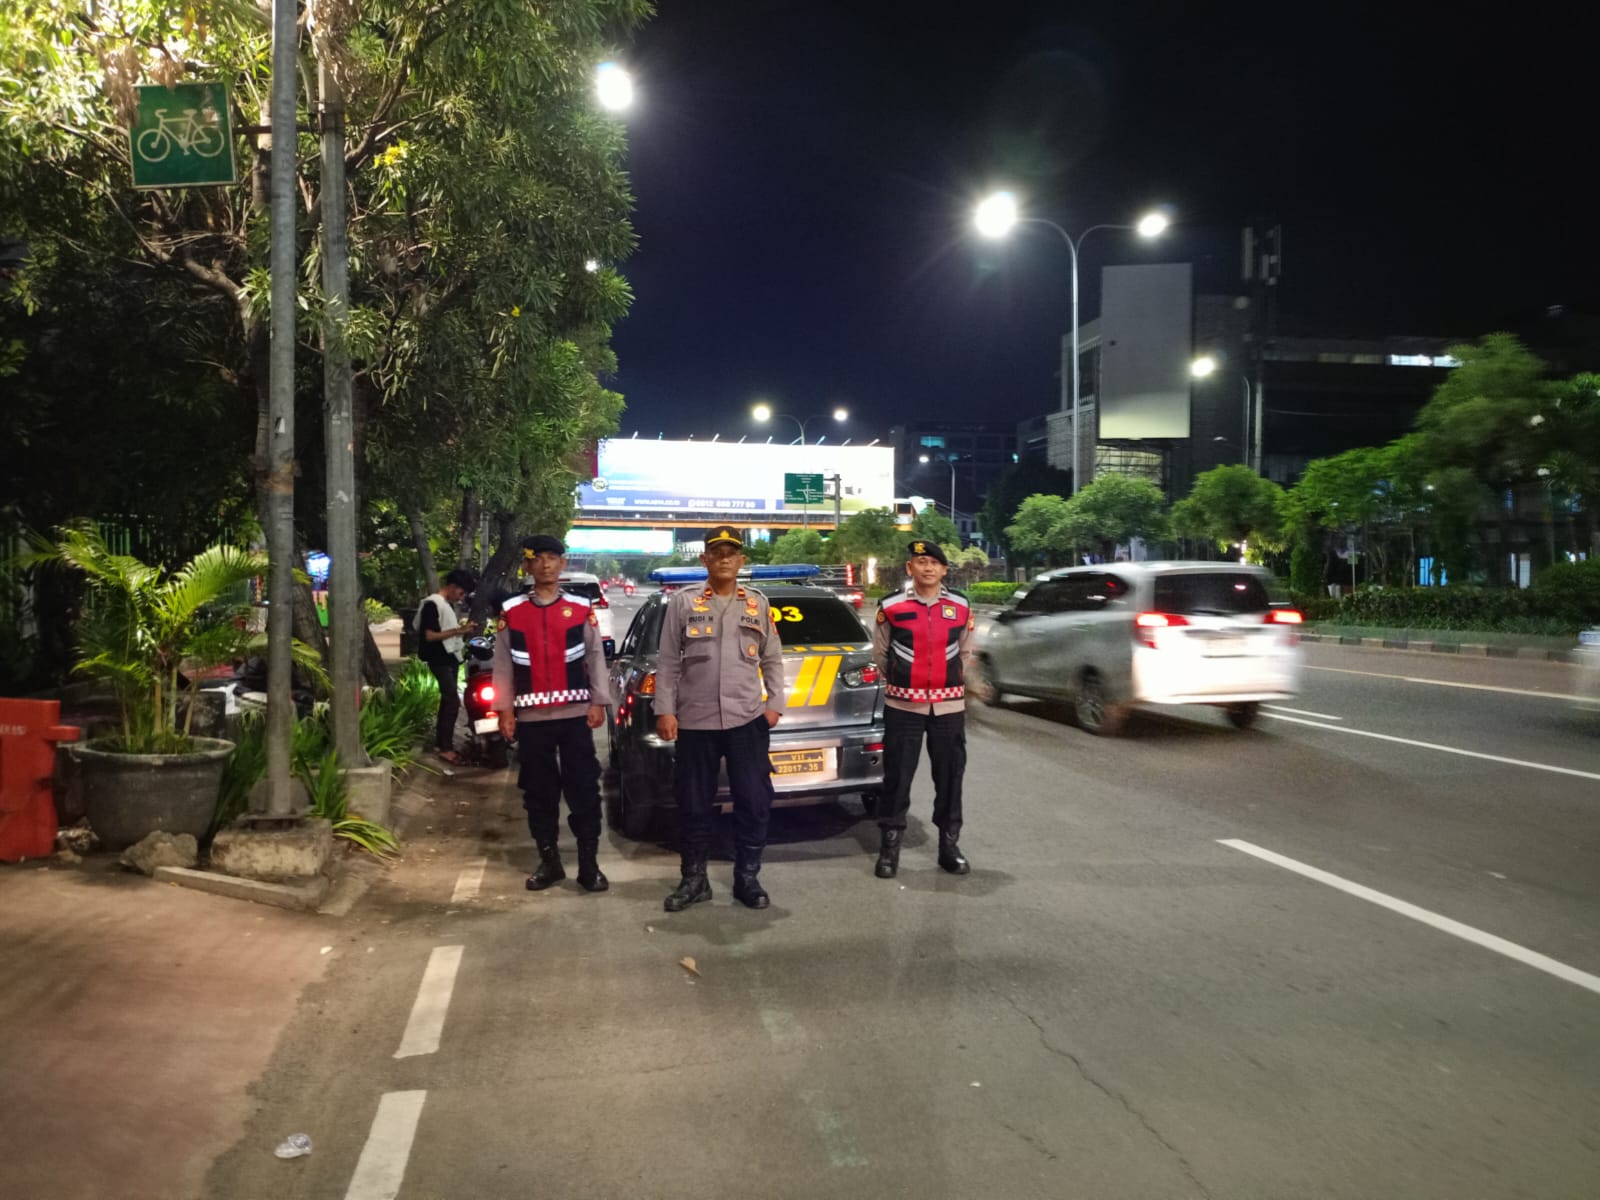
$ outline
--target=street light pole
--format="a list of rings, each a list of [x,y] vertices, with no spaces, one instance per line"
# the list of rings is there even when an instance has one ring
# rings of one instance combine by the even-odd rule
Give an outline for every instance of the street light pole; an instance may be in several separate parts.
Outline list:
[[[1081,488],[1082,469],[1080,444],[1081,398],[1079,363],[1079,249],[1088,235],[1098,230],[1135,230],[1146,239],[1155,238],[1165,231],[1170,221],[1160,212],[1151,212],[1134,224],[1097,224],[1084,229],[1075,239],[1060,225],[1046,218],[1021,216],[1016,211],[1015,197],[1002,191],[985,200],[979,207],[976,217],[980,233],[990,237],[1002,237],[1017,223],[1044,224],[1059,234],[1069,249],[1071,273],[1070,386],[1073,443],[1072,458],[1072,490],[1075,495]]]
[[[946,464],[950,472],[950,491],[949,512],[950,520],[954,521],[955,510],[954,506],[956,483],[956,475],[953,456],[947,455],[941,457]],[[919,463],[928,464],[935,460],[926,455],[919,455]]]
[[[800,445],[806,445],[807,427],[809,420],[819,418],[825,414],[812,414],[803,420],[792,415],[774,410],[770,404],[763,402],[752,407],[751,414],[753,419],[759,423],[763,423],[775,417],[781,417],[795,423],[800,434]],[[829,416],[836,422],[843,423],[848,420],[849,412],[843,406],[834,408]],[[802,520],[803,528],[809,528],[809,502],[802,506]],[[836,511],[840,505],[836,494]],[[825,495],[818,499],[826,499]]]

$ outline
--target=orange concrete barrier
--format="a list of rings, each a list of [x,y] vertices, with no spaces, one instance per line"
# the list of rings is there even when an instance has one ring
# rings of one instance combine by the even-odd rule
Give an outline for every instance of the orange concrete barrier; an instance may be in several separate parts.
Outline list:
[[[78,740],[79,729],[59,724],[59,701],[39,701],[0,699],[0,863],[47,856],[53,852],[57,825],[52,789],[56,743]]]

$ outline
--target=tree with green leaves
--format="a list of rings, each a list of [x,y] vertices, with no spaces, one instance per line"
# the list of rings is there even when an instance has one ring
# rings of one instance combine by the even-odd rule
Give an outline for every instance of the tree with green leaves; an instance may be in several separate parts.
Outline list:
[[[938,543],[947,553],[960,548],[962,543],[960,532],[954,521],[942,514],[930,505],[917,514],[913,521],[910,537]]]
[[[1060,535],[1076,546],[1089,545],[1106,561],[1114,556],[1116,546],[1138,539],[1148,542],[1158,542],[1169,537],[1170,529],[1165,510],[1165,498],[1160,488],[1146,480],[1115,474],[1097,476],[1067,501],[1067,524]]]
[[[1072,511],[1066,498],[1052,494],[1035,494],[1025,498],[1016,510],[1015,520],[1004,528],[1005,539],[1015,552],[1032,558],[1043,557],[1046,566],[1055,564],[1059,557],[1069,552],[1080,531],[1072,526]]]
[[[800,563],[819,564],[824,561],[824,541],[820,531],[808,528],[794,528],[785,531],[772,541],[769,561],[782,564]]]
[[[887,509],[867,509],[847,517],[831,539],[832,560],[841,563],[852,563],[864,569],[869,559],[877,559],[881,569],[888,563],[903,564],[905,560],[905,546],[910,539],[906,532],[898,528],[893,512]]]
[[[1016,520],[1021,505],[1030,495],[1043,494],[1065,497],[1071,494],[1072,482],[1071,473],[1051,466],[1041,460],[1027,459],[1013,465],[1002,472],[988,490],[978,515],[979,525],[985,537],[1009,558],[1014,548],[1005,530]]]
[[[1282,548],[1284,544],[1283,489],[1245,465],[1229,463],[1198,475],[1188,496],[1174,505],[1171,514],[1173,530],[1180,536],[1214,543],[1221,551],[1238,545],[1257,555]]]

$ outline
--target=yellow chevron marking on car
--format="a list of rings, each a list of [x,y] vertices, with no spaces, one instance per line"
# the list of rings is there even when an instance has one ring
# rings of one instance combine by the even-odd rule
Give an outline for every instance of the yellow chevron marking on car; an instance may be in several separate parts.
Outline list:
[[[807,657],[801,664],[794,681],[790,688],[786,703],[786,707],[800,707],[806,705],[822,659],[813,657]]]
[[[842,659],[840,655],[831,655],[822,660],[822,665],[818,675],[817,681],[809,702],[809,706],[821,706],[826,704],[830,698]]]

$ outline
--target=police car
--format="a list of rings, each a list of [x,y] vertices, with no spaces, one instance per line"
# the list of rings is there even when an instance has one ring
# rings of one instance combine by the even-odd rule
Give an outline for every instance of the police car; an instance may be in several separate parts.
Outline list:
[[[870,636],[853,608],[829,590],[807,583],[817,568],[802,564],[790,566],[756,566],[741,576],[767,596],[783,646],[786,682],[781,721],[771,730],[770,749],[777,806],[824,803],[842,795],[859,793],[869,813],[874,810],[883,780],[884,686],[872,657]],[[675,805],[672,788],[675,744],[656,737],[653,705],[661,621],[672,590],[705,581],[704,568],[661,568],[650,574],[662,591],[650,596],[636,614],[610,667],[618,705],[609,726],[610,761],[617,778],[613,825],[634,839],[646,836],[658,811]],[[725,774],[718,787],[723,812],[730,807]]]

